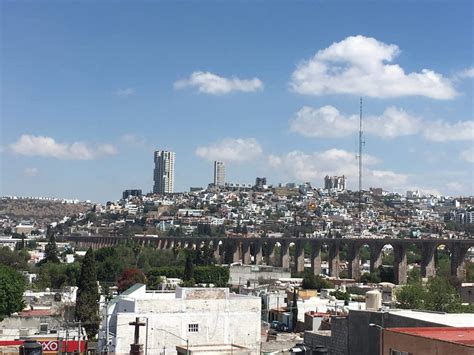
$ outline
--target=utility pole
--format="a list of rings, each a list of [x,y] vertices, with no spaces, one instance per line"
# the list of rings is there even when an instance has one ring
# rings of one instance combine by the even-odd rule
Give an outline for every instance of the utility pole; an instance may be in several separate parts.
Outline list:
[[[78,351],[80,355],[81,352],[81,320],[79,320],[78,325]]]
[[[69,329],[69,325],[66,321],[66,334],[65,349],[65,353],[68,354],[68,345]]]
[[[106,341],[105,348],[105,354],[108,355],[109,353],[109,332],[108,313],[108,300],[106,300],[105,307],[105,319],[106,323],[105,326],[106,330],[105,343]]]

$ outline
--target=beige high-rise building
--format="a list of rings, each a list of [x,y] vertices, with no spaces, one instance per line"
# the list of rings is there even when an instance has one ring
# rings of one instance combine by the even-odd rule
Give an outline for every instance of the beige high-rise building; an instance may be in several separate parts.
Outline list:
[[[225,184],[225,166],[224,162],[220,161],[214,161],[214,185],[217,186],[224,186]]]
[[[174,175],[175,153],[168,151],[154,151],[154,161],[155,165],[154,172],[154,181],[153,192],[157,194],[166,194],[174,192]]]

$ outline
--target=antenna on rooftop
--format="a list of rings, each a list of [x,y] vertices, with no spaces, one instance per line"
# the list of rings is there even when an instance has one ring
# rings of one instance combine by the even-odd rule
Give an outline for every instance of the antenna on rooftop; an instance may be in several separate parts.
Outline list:
[[[359,172],[359,181],[358,179],[359,186],[358,197],[359,201],[358,202],[359,224],[359,235],[362,235],[362,179],[362,146],[366,143],[363,140],[362,119],[363,121],[362,114],[362,97],[360,97],[360,106],[359,129],[359,150],[358,154]]]

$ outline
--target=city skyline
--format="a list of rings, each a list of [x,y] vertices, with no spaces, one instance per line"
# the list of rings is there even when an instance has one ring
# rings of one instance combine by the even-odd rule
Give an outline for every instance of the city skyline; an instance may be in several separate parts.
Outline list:
[[[472,2],[457,1],[455,6],[447,2],[388,5],[371,3],[371,13],[352,3],[331,4],[302,2],[290,7],[276,3],[268,13],[269,4],[243,4],[191,4],[141,3],[138,7],[128,3],[107,4],[81,3],[62,5],[3,2],[2,7],[2,84],[1,195],[68,197],[101,201],[115,199],[124,189],[139,188],[147,192],[153,184],[150,157],[157,148],[177,153],[174,191],[187,191],[190,186],[205,186],[212,181],[212,162],[225,161],[227,181],[250,183],[258,176],[267,176],[269,184],[310,181],[314,186],[321,186],[324,176],[347,176],[348,189],[357,190],[356,146],[359,96],[363,97],[365,145],[363,188],[378,187],[394,191],[418,190],[455,196],[474,194],[474,153],[472,29]]]

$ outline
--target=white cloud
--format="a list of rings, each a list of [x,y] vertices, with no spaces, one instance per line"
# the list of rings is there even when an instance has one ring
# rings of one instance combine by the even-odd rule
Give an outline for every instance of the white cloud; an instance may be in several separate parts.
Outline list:
[[[400,52],[398,46],[384,43],[375,39],[359,35],[349,37],[339,42],[333,43],[327,48],[320,50],[310,59],[300,64],[292,74],[290,85],[295,92],[308,95],[341,94],[350,94],[381,98],[408,96],[424,96],[436,99],[453,99],[457,94],[453,86],[451,80],[438,73],[428,69],[424,69],[420,72],[407,73],[397,64],[390,64]]]
[[[38,168],[25,168],[24,171],[23,171],[26,176],[32,177],[37,176],[39,172]]]
[[[315,182],[317,186],[322,184],[322,179],[327,175],[345,175],[348,179],[348,184],[355,189],[358,179],[358,163],[353,153],[339,149],[332,149],[324,151],[310,153],[306,153],[299,151],[293,151],[281,156],[274,155],[270,155],[268,159],[269,165],[283,174],[288,179],[295,179],[300,182],[310,181]],[[381,162],[378,159],[370,155],[364,155],[364,186],[381,186],[387,189],[398,190],[403,190],[409,176],[389,171],[374,169],[373,167]]]
[[[116,89],[113,93],[115,96],[122,97],[127,97],[131,96],[135,94],[135,89],[133,88],[118,88],[120,89]]]
[[[447,188],[451,191],[463,191],[464,187],[464,185],[458,182],[454,182],[454,181],[446,184]]]
[[[474,67],[473,67],[466,69],[457,74],[456,78],[474,78]]]
[[[474,140],[474,121],[459,121],[455,123],[451,123],[443,121],[439,121],[431,123],[426,123],[423,133],[426,139],[437,142],[458,141],[466,140],[470,141]]]
[[[121,136],[121,141],[126,144],[128,145],[135,146],[144,146],[146,143],[146,139],[142,137],[138,136],[134,134],[123,134],[125,135]]]
[[[51,137],[29,135],[27,134],[21,136],[16,142],[9,145],[9,150],[18,155],[33,156],[48,157],[65,160],[90,160],[109,155],[113,155],[117,153],[116,149],[113,145],[107,144],[103,144],[92,147],[84,142],[64,143],[58,143]]]
[[[212,161],[215,160],[221,160],[227,162],[242,162],[254,159],[261,155],[262,149],[256,138],[226,138],[218,142],[205,146],[198,147],[196,150],[196,155],[204,159]]]
[[[460,153],[460,158],[465,161],[469,163],[474,163],[474,146],[471,147],[465,150]]]
[[[316,109],[306,106],[297,112],[295,117],[290,122],[290,129],[304,136],[311,137],[343,137],[353,134],[359,130],[359,115],[353,115],[347,116],[340,112],[334,106],[326,106]],[[419,130],[421,126],[421,120],[396,107],[389,107],[379,116],[369,116],[364,119],[364,132],[386,138],[416,134]]]
[[[229,78],[222,77],[212,73],[208,72],[197,71],[192,73],[188,79],[180,80],[174,83],[174,88],[179,89],[190,87],[197,87],[200,92],[208,94],[219,95],[227,94],[233,91],[252,92],[262,90],[264,86],[261,80],[257,78],[247,79],[240,79],[235,77]]]
[[[365,134],[369,134],[384,138],[392,138],[420,133],[428,140],[438,142],[474,140],[474,121],[460,121],[453,123],[441,120],[433,122],[414,116],[399,108],[393,106],[388,108],[380,115],[372,115],[364,117],[363,124],[363,130]],[[290,119],[290,130],[307,137],[320,137],[324,138],[345,137],[356,133],[359,129],[359,115],[346,115],[333,106],[324,106],[316,109],[311,107],[305,106],[296,113],[294,118]]]

